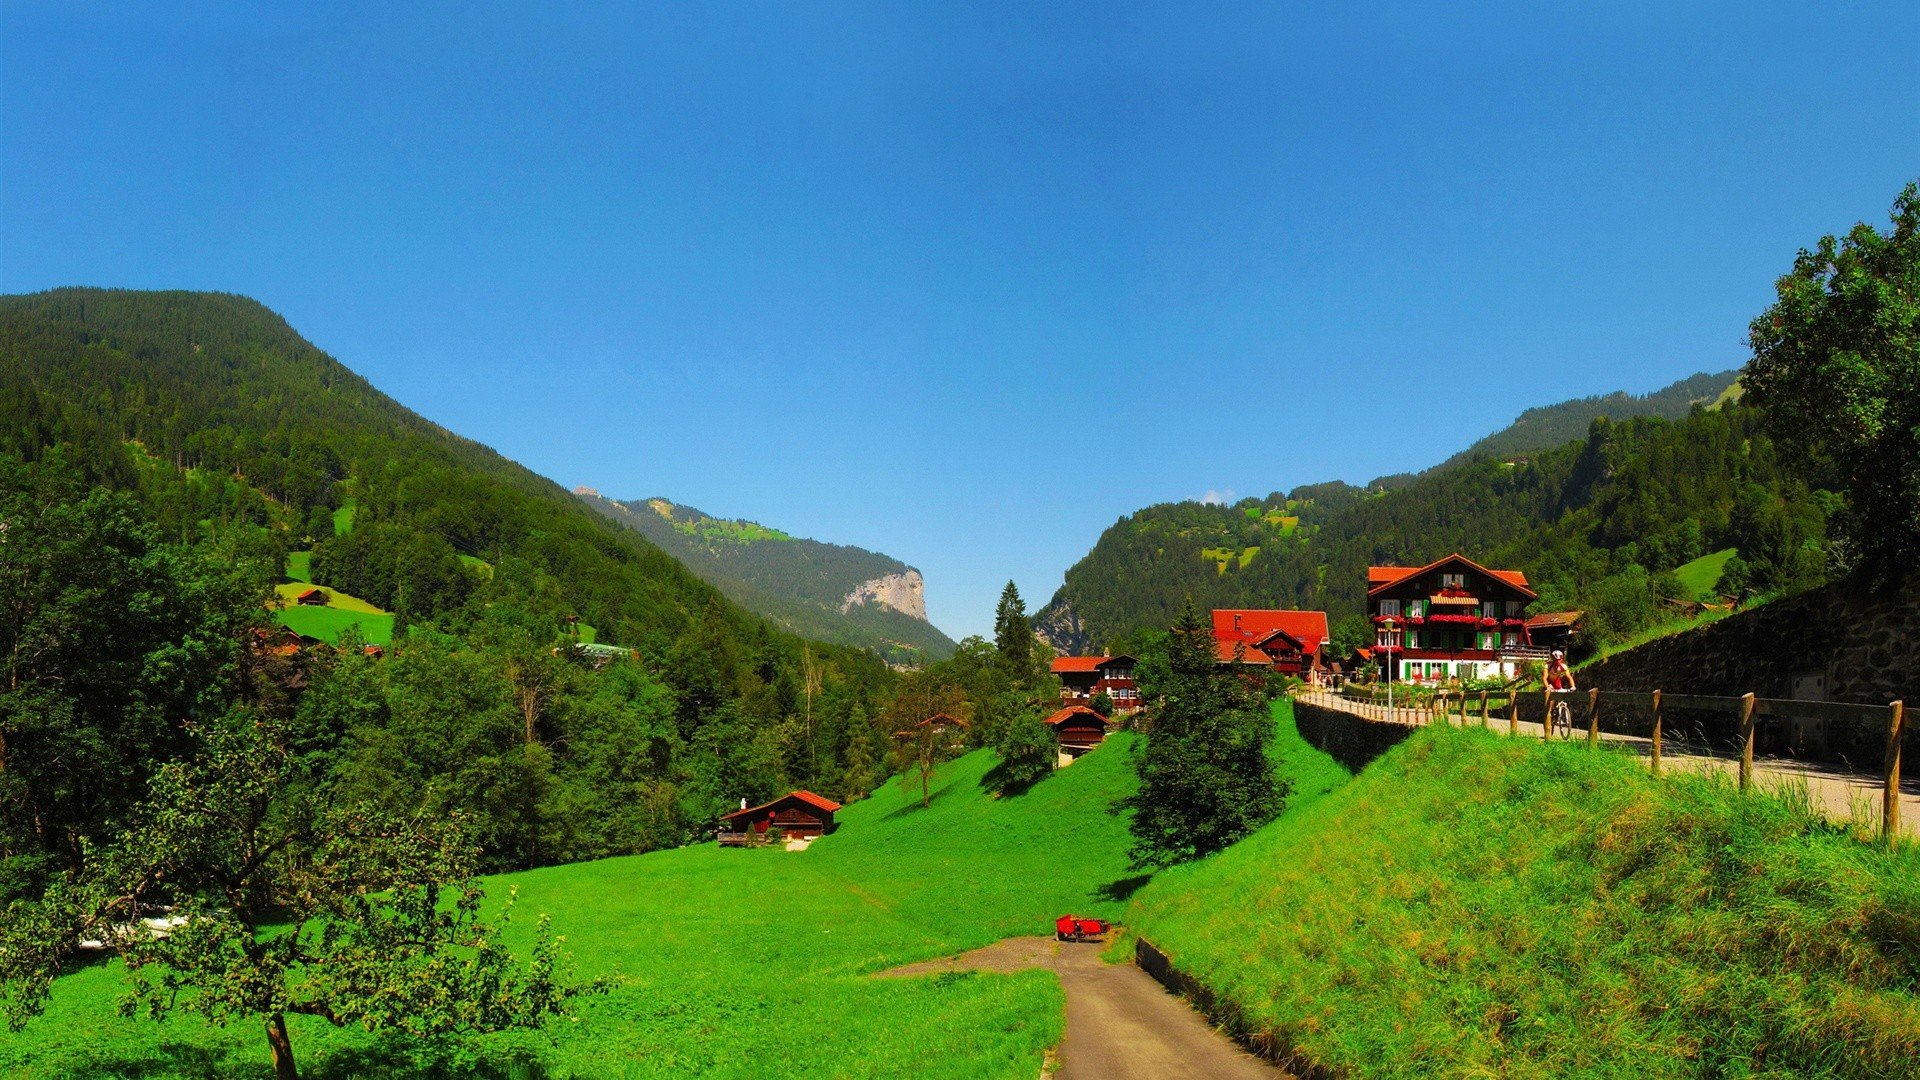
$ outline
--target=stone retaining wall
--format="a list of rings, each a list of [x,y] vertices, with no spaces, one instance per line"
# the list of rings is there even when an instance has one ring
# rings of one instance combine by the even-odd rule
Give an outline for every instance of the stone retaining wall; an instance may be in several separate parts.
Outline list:
[[[1197,980],[1176,968],[1168,956],[1143,938],[1135,938],[1135,964],[1169,990],[1189,1000],[1204,1016],[1250,1052],[1279,1066],[1300,1080],[1331,1080],[1336,1074],[1315,1063],[1288,1043],[1279,1033],[1253,1029],[1242,1010],[1232,1002],[1218,996]]]
[[[1413,733],[1413,728],[1401,724],[1373,720],[1345,711],[1312,704],[1296,699],[1293,705],[1296,726],[1307,742],[1334,758],[1351,771],[1357,772]]]
[[[1852,702],[1881,705],[1899,699],[1920,707],[1920,572],[1897,583],[1876,585],[1854,577],[1731,616],[1716,623],[1628,650],[1584,669],[1578,676],[1580,686],[1612,691],[1666,691],[1702,695],[1738,695],[1751,692],[1761,697]],[[1833,756],[1876,760],[1884,746],[1885,732],[1835,728],[1809,732],[1810,748]]]

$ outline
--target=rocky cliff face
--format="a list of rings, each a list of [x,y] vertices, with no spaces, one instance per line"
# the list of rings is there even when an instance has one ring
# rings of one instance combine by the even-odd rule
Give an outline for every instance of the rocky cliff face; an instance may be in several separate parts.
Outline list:
[[[856,605],[874,603],[888,607],[919,620],[926,620],[924,593],[924,581],[919,571],[909,569],[904,572],[885,575],[863,582],[848,593],[841,606],[842,613],[850,612]]]
[[[1084,655],[1090,651],[1090,638],[1070,600],[1057,598],[1036,615],[1034,627],[1036,637],[1062,655]]]

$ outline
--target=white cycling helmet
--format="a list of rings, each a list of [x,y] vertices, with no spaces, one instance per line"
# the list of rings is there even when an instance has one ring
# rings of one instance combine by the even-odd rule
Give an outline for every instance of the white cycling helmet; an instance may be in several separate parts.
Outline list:
[[[1553,650],[1551,654],[1552,659],[1557,660],[1563,659],[1563,652],[1559,650]]]

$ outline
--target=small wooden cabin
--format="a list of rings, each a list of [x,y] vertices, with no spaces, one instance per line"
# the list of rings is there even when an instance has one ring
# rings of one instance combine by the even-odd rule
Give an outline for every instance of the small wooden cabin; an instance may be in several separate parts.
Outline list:
[[[1056,733],[1062,752],[1077,758],[1103,741],[1112,722],[1089,707],[1073,705],[1062,709],[1043,720]]]
[[[325,591],[319,588],[310,588],[296,595],[296,603],[301,605],[316,606],[326,606],[329,602],[329,596]]]
[[[722,841],[736,843],[749,842],[764,838],[770,829],[777,828],[788,838],[814,838],[833,832],[836,827],[834,816],[841,804],[804,790],[798,790],[759,806],[743,808],[720,818]]]

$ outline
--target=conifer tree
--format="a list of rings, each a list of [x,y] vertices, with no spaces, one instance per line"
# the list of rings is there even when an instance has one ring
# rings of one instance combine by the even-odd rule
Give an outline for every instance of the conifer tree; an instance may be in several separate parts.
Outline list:
[[[1134,842],[1129,853],[1138,867],[1164,866],[1212,855],[1274,819],[1284,808],[1288,784],[1276,776],[1269,750],[1274,726],[1260,702],[1237,677],[1217,665],[1210,631],[1189,600],[1167,641],[1165,664],[1143,665],[1142,674],[1153,678],[1143,689],[1155,703],[1143,753],[1135,760],[1140,788],[1117,807],[1130,813]]]
[[[1004,588],[997,606],[995,624],[995,643],[1003,666],[1017,678],[1024,675],[1031,661],[1033,649],[1033,638],[1031,622],[1026,613],[1025,605],[1014,583],[1010,580]]]

